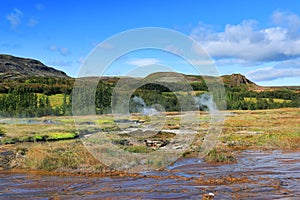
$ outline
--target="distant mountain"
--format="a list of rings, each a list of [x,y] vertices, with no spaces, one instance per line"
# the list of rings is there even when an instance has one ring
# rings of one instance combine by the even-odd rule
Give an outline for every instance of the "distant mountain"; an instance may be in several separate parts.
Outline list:
[[[13,80],[22,78],[37,77],[41,77],[62,78],[70,78],[66,73],[45,65],[39,61],[37,60],[26,58],[22,58],[9,55],[0,54],[0,81],[7,80]]]
[[[14,80],[21,79],[27,79],[33,77],[61,78],[66,78],[72,82],[74,79],[70,77],[64,72],[45,65],[41,62],[37,60],[33,59],[16,57],[15,56],[0,54],[0,84],[6,88],[19,84]],[[300,86],[265,87],[260,86],[248,79],[243,74],[238,74],[224,75],[220,77],[209,76],[191,75],[182,74],[174,72],[158,72],[150,74],[145,78],[149,80],[154,80],[158,78],[164,82],[176,83],[174,82],[182,80],[182,76],[186,82],[197,84],[205,84],[216,79],[221,78],[226,88],[243,88],[249,90],[260,91],[267,90],[290,89],[300,91]],[[141,78],[133,77],[128,77],[105,76],[101,77],[102,82],[103,81],[110,84],[116,84],[121,78],[123,83],[135,81],[141,81]],[[90,80],[92,80],[92,77],[86,77]]]
[[[232,74],[230,75],[226,75],[222,76],[223,81],[225,85],[232,87],[237,87],[245,85],[257,88],[257,87],[261,87],[259,86],[250,80],[248,79],[243,75],[239,74]]]
[[[148,75],[150,76],[146,77],[154,80],[160,77],[166,77],[162,79],[167,82],[175,82],[183,79],[181,78],[183,78],[188,82],[204,82],[211,81],[218,78],[222,78],[221,79],[226,87],[230,88],[235,87],[242,87],[253,90],[259,90],[265,88],[263,87],[258,85],[253,82],[245,77],[244,75],[238,74],[224,75],[220,77],[208,76],[192,75],[179,74],[175,72],[157,72],[159,73],[155,73]]]

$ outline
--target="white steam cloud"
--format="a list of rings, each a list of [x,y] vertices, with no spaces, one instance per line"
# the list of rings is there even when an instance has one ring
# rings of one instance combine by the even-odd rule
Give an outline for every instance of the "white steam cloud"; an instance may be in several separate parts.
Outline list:
[[[203,94],[199,97],[194,97],[195,103],[198,108],[201,108],[206,107],[209,112],[212,113],[216,113],[218,110],[216,105],[214,101],[213,102],[213,97],[210,95],[206,93],[204,94]]]
[[[160,112],[154,108],[150,107],[148,107],[142,98],[135,96],[133,99],[134,102],[138,105],[137,108],[138,112],[140,112],[147,116],[158,115]]]

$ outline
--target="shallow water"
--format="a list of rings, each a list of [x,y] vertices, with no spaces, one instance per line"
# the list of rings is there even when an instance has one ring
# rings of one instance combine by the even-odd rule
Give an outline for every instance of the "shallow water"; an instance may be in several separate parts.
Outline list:
[[[147,173],[142,173],[143,177],[76,177],[54,176],[44,176],[28,174],[0,174],[0,199],[47,199],[51,197],[56,197],[62,199],[103,199],[107,198],[118,199],[201,199],[203,194],[212,192],[216,195],[216,199],[300,199],[300,152],[294,152],[284,153],[281,151],[263,152],[257,151],[246,151],[238,155],[238,161],[236,164],[218,165],[210,165],[194,158],[181,159],[174,164],[163,171]]]

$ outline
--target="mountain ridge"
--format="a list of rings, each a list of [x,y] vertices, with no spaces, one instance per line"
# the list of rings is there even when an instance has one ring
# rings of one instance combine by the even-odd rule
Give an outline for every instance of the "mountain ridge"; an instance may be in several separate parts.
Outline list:
[[[56,69],[52,67],[47,66],[41,62],[35,59],[18,57],[10,55],[4,54],[0,54],[0,82],[13,81],[19,79],[27,79],[33,77],[58,78],[66,78],[74,81],[74,78],[70,77],[64,72]],[[270,90],[286,88],[300,90],[300,86],[269,86],[267,87],[258,85],[254,82],[250,80],[245,76],[241,74],[233,74],[229,75],[224,75],[220,76],[225,86],[230,88],[237,87],[243,87],[252,90],[258,90],[256,91],[265,90]],[[191,75],[174,72],[157,72],[149,75],[150,77],[161,76],[172,76],[176,73],[181,75],[189,82],[201,82],[217,77],[209,76]],[[100,79],[111,83],[115,83],[122,78],[135,79],[135,77],[111,76],[104,76]]]
[[[71,78],[64,72],[56,69],[45,65],[41,62],[37,60],[29,58],[23,58],[10,55],[2,54],[0,54],[0,80],[11,80],[23,78],[34,77],[41,77],[62,78]]]

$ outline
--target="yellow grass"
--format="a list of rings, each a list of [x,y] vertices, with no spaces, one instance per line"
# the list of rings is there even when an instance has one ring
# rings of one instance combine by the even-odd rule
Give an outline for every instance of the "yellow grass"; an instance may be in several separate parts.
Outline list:
[[[226,111],[228,114],[225,120],[222,133],[217,146],[218,152],[223,150],[228,152],[237,149],[254,149],[258,148],[267,149],[296,149],[300,148],[300,108],[287,108],[283,109],[264,110],[248,111]],[[18,143],[11,146],[13,148],[27,148],[28,152],[24,161],[22,167],[30,169],[40,169],[53,170],[67,168],[79,168],[82,166],[103,167],[103,165],[99,164],[88,152],[79,139],[71,139],[73,140],[40,143],[38,142],[30,142]],[[53,122],[64,122],[60,124],[1,124],[0,127],[4,132],[6,136],[12,138],[17,137],[22,138],[30,136],[42,136],[46,135],[57,138],[62,137],[67,138],[77,130],[74,124],[73,117],[52,117],[35,118],[40,121],[51,119]],[[98,128],[96,126],[82,122],[93,122],[101,127],[101,129],[110,128],[117,128],[113,121],[113,115],[99,115],[96,120],[89,116],[78,116],[76,121],[83,124],[82,126],[87,126],[92,129]],[[192,149],[196,150],[200,148],[207,129],[209,126],[209,115],[203,112],[199,115],[200,121],[200,129],[197,136],[198,141],[192,144]],[[180,124],[179,115],[168,115],[164,128],[171,127]],[[110,136],[114,139],[124,139],[123,136]],[[134,151],[143,150],[143,147],[137,150],[134,146],[130,151]],[[183,128],[192,130],[196,127],[188,127],[187,125]],[[0,149],[8,146],[10,145],[0,145]],[[135,116],[136,119],[142,116]]]
[[[61,106],[63,102],[64,94],[56,94],[54,95],[47,96],[49,97],[50,104],[52,108],[53,107]],[[38,93],[38,95],[37,93],[38,97],[41,97],[43,94]],[[69,100],[69,96],[67,96],[67,101]]]
[[[254,111],[234,111],[234,115],[226,118],[225,124],[222,135],[221,141],[226,144],[233,144],[236,146],[247,148],[255,148],[259,147],[270,148],[300,148],[300,108],[287,108],[285,109],[264,110]]]
[[[257,101],[257,99],[252,97],[245,97],[244,100],[248,102],[251,102],[256,103]],[[273,98],[274,102],[277,103],[283,103],[284,101],[289,102],[291,102],[291,100],[286,100],[277,98]],[[261,98],[267,100],[269,103],[269,98]]]

